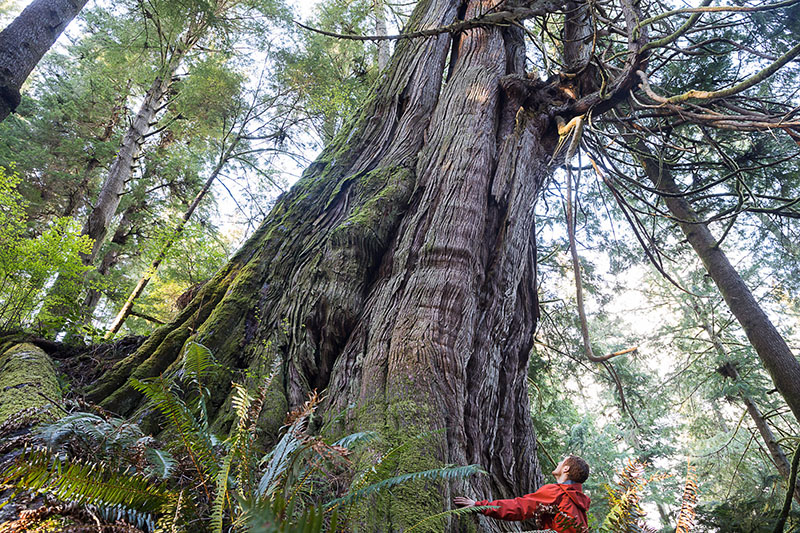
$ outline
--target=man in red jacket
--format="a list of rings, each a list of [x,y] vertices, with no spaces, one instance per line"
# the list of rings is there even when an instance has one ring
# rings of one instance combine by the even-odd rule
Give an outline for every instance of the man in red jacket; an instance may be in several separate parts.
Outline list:
[[[556,483],[545,485],[535,492],[518,498],[492,501],[484,500],[475,501],[465,497],[454,497],[454,503],[460,507],[485,506],[496,506],[496,509],[487,509],[480,512],[490,517],[505,520],[521,521],[533,518],[537,520],[542,528],[548,528],[560,533],[581,533],[588,530],[586,512],[590,505],[590,498],[582,492],[582,484],[589,476],[589,465],[580,457],[569,455],[560,462],[552,473],[556,478]]]

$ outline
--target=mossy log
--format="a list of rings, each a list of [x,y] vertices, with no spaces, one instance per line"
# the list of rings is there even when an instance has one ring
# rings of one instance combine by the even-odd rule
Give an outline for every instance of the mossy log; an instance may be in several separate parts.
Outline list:
[[[60,402],[62,397],[55,367],[51,359],[41,348],[29,343],[21,343],[13,346],[0,355],[0,425],[17,413],[27,409],[43,407],[54,402]]]

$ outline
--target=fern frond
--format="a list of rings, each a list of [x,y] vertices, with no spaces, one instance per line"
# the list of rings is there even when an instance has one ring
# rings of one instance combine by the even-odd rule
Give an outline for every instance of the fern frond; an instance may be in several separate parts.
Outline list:
[[[379,459],[378,463],[379,465],[385,462],[389,459],[413,445],[417,444],[421,441],[429,439],[435,436],[444,434],[446,432],[446,428],[440,428],[440,429],[422,432],[412,436],[387,452]]]
[[[197,510],[192,499],[186,495],[184,491],[171,494],[169,500],[161,509],[161,515],[154,528],[152,533],[180,533],[192,531],[198,529],[197,524],[202,520],[198,515]]]
[[[408,482],[418,480],[440,480],[449,481],[457,479],[462,479],[477,474],[487,474],[478,464],[464,466],[450,465],[435,469],[404,474],[385,479],[354,491],[342,497],[331,501],[325,504],[326,509],[330,509],[336,507],[353,503],[370,495],[389,488]]]
[[[687,468],[686,479],[681,504],[681,508],[677,518],[676,533],[688,533],[694,528],[695,522],[695,508],[697,504],[698,489],[697,482],[696,467],[687,461]]]
[[[269,374],[260,387],[247,415],[248,429],[251,435],[255,433],[257,423],[270,387],[280,371],[282,363],[282,358],[276,354],[273,360]]]
[[[207,404],[210,393],[204,383],[207,378],[221,368],[210,349],[199,343],[190,340],[184,347],[181,362],[181,366],[176,376],[182,385],[182,390],[185,391],[186,401],[193,406],[193,411],[197,414],[199,426],[207,430],[209,425],[209,418]],[[168,380],[172,383],[174,376],[169,376]]]
[[[143,530],[152,531],[155,526],[155,521],[152,514],[141,512],[127,507],[123,505],[109,506],[86,505],[88,509],[92,510],[94,514],[101,516],[105,521],[118,524],[121,522],[131,524],[136,527],[119,525],[119,531],[141,532]],[[116,533],[116,526],[109,526],[108,530]]]
[[[389,463],[392,458],[409,447],[434,436],[443,434],[447,428],[440,428],[442,429],[422,432],[414,435],[393,448],[392,448],[379,457],[375,465],[365,471],[353,482],[353,487],[359,489],[369,484],[373,475],[377,475],[378,471],[382,465]]]
[[[233,453],[228,453],[223,460],[216,477],[216,491],[212,507],[211,528],[214,533],[221,533],[223,528],[224,508],[228,493],[228,481],[231,469],[233,457]]]
[[[328,524],[324,523],[324,511],[320,508],[313,506],[306,508],[299,517],[295,517],[293,509],[287,505],[279,493],[273,501],[239,500],[243,512],[235,526],[251,533],[321,533],[325,531],[333,533],[338,530],[338,515],[335,510],[331,515]]]
[[[3,474],[2,482],[21,489],[51,493],[60,499],[109,508],[115,508],[151,514],[158,512],[167,501],[171,493],[161,485],[154,484],[144,476],[113,471],[101,464],[84,461],[64,462],[44,448],[27,449]]]
[[[198,472],[212,478],[216,475],[218,467],[213,449],[212,439],[208,432],[197,420],[185,404],[174,392],[170,390],[167,381],[161,376],[145,380],[130,379],[134,389],[142,393],[151,403],[167,420],[172,428],[177,431],[182,446],[189,455]]]
[[[322,399],[319,395],[316,389],[309,393],[309,399],[302,405],[288,414],[286,424],[291,425],[300,420],[305,420],[311,416]]]
[[[211,350],[205,346],[195,341],[188,341],[184,348],[182,362],[182,375],[181,377],[183,381],[192,381],[201,382],[215,371],[219,366]]]
[[[412,526],[405,530],[405,533],[410,533],[419,527],[438,521],[451,516],[460,516],[480,512],[489,509],[498,509],[498,506],[474,506],[472,507],[466,507],[453,509],[429,516],[414,524]]]
[[[105,448],[116,446],[128,447],[144,436],[138,425],[119,418],[112,418],[106,419],[93,413],[85,412],[78,412],[66,416],[40,429],[38,434],[50,448],[56,448],[69,439],[76,437],[82,439],[88,437]]]
[[[238,422],[237,426],[241,429],[247,428],[248,422],[248,413],[253,400],[246,388],[242,385],[234,382],[232,383],[233,391],[231,403]]]
[[[302,447],[309,443],[311,439],[305,434],[306,424],[321,400],[316,390],[309,394],[309,399],[299,408],[289,414],[288,418],[290,426],[287,431],[272,451],[263,458],[261,462],[268,461],[267,467],[258,484],[256,492],[258,498],[270,495],[276,491],[285,472],[292,462],[293,455]]]
[[[379,435],[376,431],[365,431],[363,432],[359,432],[348,435],[334,442],[333,446],[339,446],[343,448],[350,449],[358,445],[372,442],[378,439]]]
[[[235,458],[237,462],[236,475],[236,482],[240,490],[248,490],[255,482],[255,475],[257,471],[255,456],[252,449],[256,437],[257,425],[268,391],[280,368],[280,358],[275,356],[270,373],[259,388],[255,397],[251,396],[243,386],[234,383],[235,392],[232,403],[236,411],[237,417],[236,429],[229,439],[231,441],[230,452]]]
[[[176,462],[173,456],[168,451],[152,448],[147,448],[145,451],[145,456],[152,466],[148,470],[149,475],[163,479],[167,479],[172,473]]]
[[[641,521],[646,516],[641,506],[641,492],[649,481],[644,478],[645,464],[635,460],[628,460],[623,469],[617,472],[617,488],[605,487],[609,494],[609,504],[611,508],[600,529],[603,533],[647,533],[651,529]]]
[[[273,449],[265,458],[269,460],[267,467],[259,482],[256,493],[259,498],[272,494],[277,488],[278,482],[288,466],[293,453],[301,447],[304,443],[302,432],[302,427],[305,422],[305,418],[300,418],[293,423],[278,443]]]

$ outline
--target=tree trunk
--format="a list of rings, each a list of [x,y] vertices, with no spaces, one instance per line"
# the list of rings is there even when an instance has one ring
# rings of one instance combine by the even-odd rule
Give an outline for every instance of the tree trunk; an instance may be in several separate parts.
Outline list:
[[[791,468],[790,463],[763,415],[751,397],[741,393],[741,397],[746,407],[749,414],[766,445],[775,466],[783,478],[788,481],[790,476]],[[795,484],[793,497],[800,505],[800,486]]]
[[[790,477],[791,469],[790,463],[768,423],[753,399],[741,391],[739,395],[745,405],[748,413],[768,450],[772,461],[781,476],[788,481]],[[702,326],[710,338],[715,349],[725,360],[729,360],[729,355],[721,341],[707,322],[703,322]],[[718,372],[734,381],[739,381],[740,377],[734,364],[729,362],[718,368]],[[796,485],[794,489],[794,498],[800,504],[800,486]]]
[[[791,409],[796,419],[800,421],[800,363],[727,258],[707,226],[695,212],[674,181],[670,169],[655,156],[643,140],[631,141],[632,151],[640,160],[647,177],[661,194],[665,204],[720,291],[728,307],[742,327],[776,387]]]
[[[89,194],[89,185],[94,171],[102,162],[93,154],[87,162],[80,184],[72,191],[68,194],[67,204],[64,209],[63,216],[71,217],[75,217],[88,200]],[[111,138],[122,117],[125,108],[124,104],[129,92],[131,83],[129,79],[128,90],[119,96],[117,105],[114,106],[111,116],[105,124],[102,133],[96,138],[99,143],[103,143],[108,142]]]
[[[87,266],[93,264],[102,246],[120,203],[122,192],[132,173],[134,165],[156,114],[163,102],[171,83],[171,79],[177,67],[177,57],[173,56],[165,77],[156,77],[145,95],[138,112],[126,133],[119,148],[100,191],[97,201],[90,211],[81,233],[94,240],[90,253],[81,254],[82,263]],[[70,314],[63,304],[47,310],[48,315],[55,318],[41,322],[45,325],[44,335],[53,337],[62,331],[67,321],[65,317]],[[99,293],[90,289],[78,316],[88,320],[99,299]],[[63,289],[63,281],[59,275],[50,289],[50,294],[59,294]]]
[[[388,34],[386,21],[385,4],[385,0],[373,0],[373,7],[375,18],[375,35],[384,36]],[[388,66],[390,58],[390,45],[388,40],[382,40],[376,42],[377,48],[377,64],[379,70],[383,70]]]
[[[121,252],[131,234],[133,227],[133,218],[138,211],[143,207],[141,204],[135,204],[130,206],[125,210],[119,223],[111,240],[111,246],[103,256],[96,272],[104,278],[119,261]],[[95,309],[102,295],[101,291],[92,287],[88,292],[82,304],[82,311],[85,320],[91,320]]]
[[[327,388],[329,416],[346,410],[342,428],[374,428],[394,442],[440,427],[445,433],[442,442],[417,449],[402,461],[407,469],[429,468],[432,462],[481,463],[491,474],[488,479],[472,479],[459,489],[474,496],[509,497],[533,491],[542,481],[527,400],[527,362],[537,316],[533,207],[558,137],[548,110],[550,92],[521,94],[515,82],[524,74],[524,41],[519,27],[493,27],[466,31],[454,44],[448,83],[440,91],[450,35],[400,43],[375,92],[359,116],[335,138],[297,184],[280,199],[262,226],[170,325],[157,330],[141,348],[121,362],[92,389],[90,397],[116,412],[129,413],[141,399],[125,380],[157,375],[174,364],[182,346],[190,337],[210,347],[221,362],[235,368],[266,369],[276,355],[283,359],[283,381],[272,400],[272,429],[277,429],[287,408],[303,402],[309,390]],[[372,530],[398,530],[441,508],[441,494],[407,494],[397,489]],[[407,30],[442,26],[454,22],[460,3],[456,0],[419,1]],[[473,17],[494,2],[470,2],[464,18]],[[217,425],[225,423],[224,393],[211,400],[218,409]]]
[[[84,265],[91,265],[103,243],[113,218],[119,205],[122,191],[132,172],[134,164],[157,111],[160,107],[171,83],[171,79],[177,64],[176,60],[165,75],[156,78],[147,92],[137,114],[125,135],[100,192],[98,199],[90,212],[82,232],[94,240],[91,252],[82,256]]]
[[[88,0],[34,0],[0,34],[0,122],[16,109],[20,101],[20,88],[31,72],[67,26],[84,6]]]
[[[51,359],[41,348],[28,343],[20,343],[9,348],[0,355],[0,425],[10,418],[20,415],[21,411],[32,410],[44,407],[53,402],[60,407],[61,398],[61,391],[58,381],[55,368]],[[43,413],[39,413],[35,418],[44,419]],[[29,415],[33,413],[27,411]]]

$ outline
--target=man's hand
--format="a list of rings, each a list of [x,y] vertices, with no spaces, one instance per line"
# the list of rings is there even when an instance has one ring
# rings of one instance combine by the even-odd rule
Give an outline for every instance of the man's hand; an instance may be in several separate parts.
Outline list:
[[[468,498],[459,496],[454,498],[454,502],[456,506],[461,507],[472,507],[476,505],[476,501]]]

